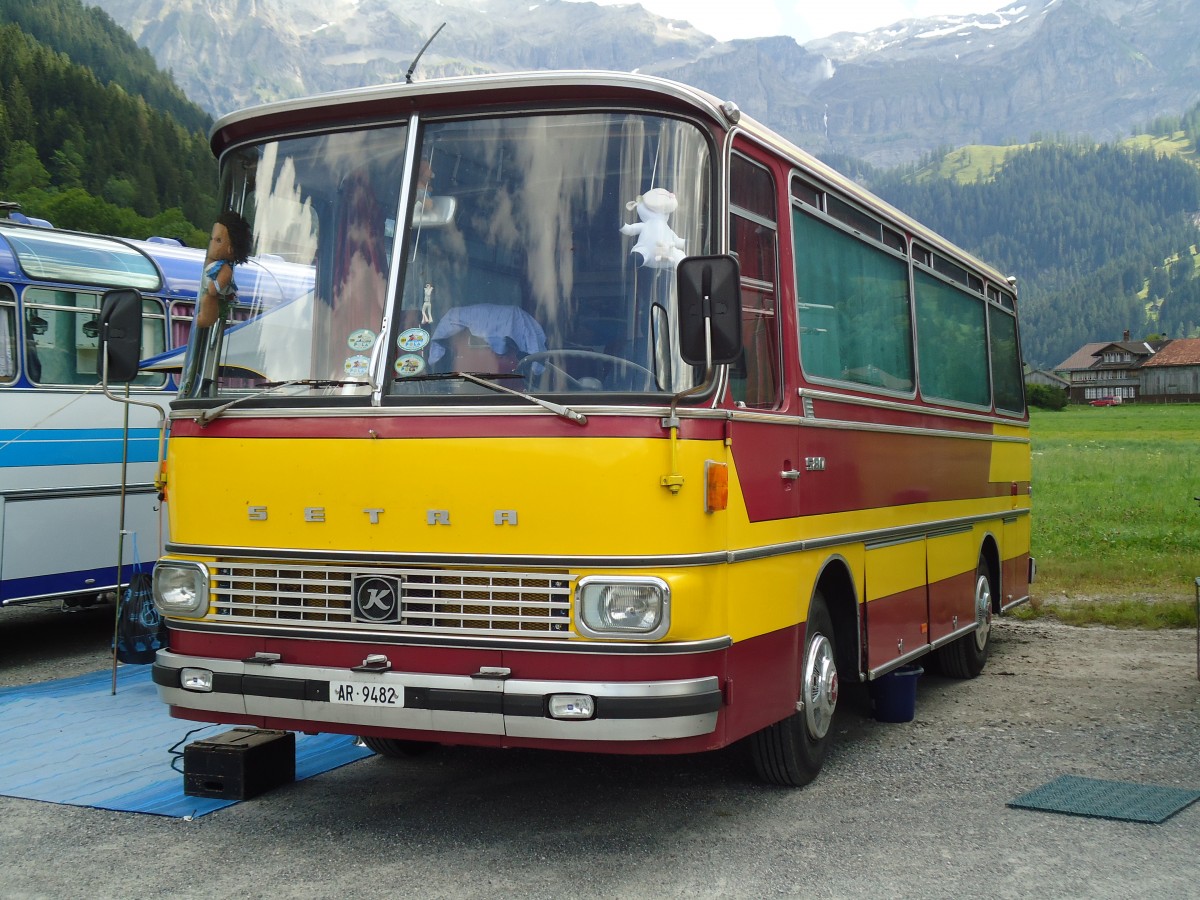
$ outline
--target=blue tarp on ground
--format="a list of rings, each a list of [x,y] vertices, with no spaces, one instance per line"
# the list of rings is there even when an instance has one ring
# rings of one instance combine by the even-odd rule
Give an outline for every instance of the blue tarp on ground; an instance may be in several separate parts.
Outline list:
[[[205,725],[171,718],[165,705],[158,698],[150,676],[150,666],[119,666],[117,673],[117,693],[112,693],[112,670],[26,686],[0,688],[0,795],[65,804],[177,817],[196,817],[237,802],[188,796],[183,793],[182,756],[184,745],[228,731],[230,725]],[[338,735],[296,735],[296,779],[301,780],[372,754],[356,744],[353,737]]]

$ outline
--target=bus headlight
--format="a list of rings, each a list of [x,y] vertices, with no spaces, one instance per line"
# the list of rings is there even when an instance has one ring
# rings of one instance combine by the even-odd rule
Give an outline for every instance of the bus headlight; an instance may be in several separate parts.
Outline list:
[[[609,576],[590,576],[580,580],[576,594],[576,612],[577,626],[580,633],[591,637],[645,640],[656,639],[666,634],[669,628],[670,587],[663,579],[652,578]]]
[[[199,563],[179,561],[160,561],[154,569],[153,586],[155,604],[161,614],[171,616],[199,617],[206,613],[209,605],[209,577],[207,568]]]

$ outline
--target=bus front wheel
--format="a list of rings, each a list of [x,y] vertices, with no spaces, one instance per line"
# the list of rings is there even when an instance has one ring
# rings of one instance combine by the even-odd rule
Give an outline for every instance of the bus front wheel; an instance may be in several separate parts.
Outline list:
[[[821,769],[830,741],[830,729],[838,698],[835,639],[831,619],[824,599],[818,591],[810,606],[801,671],[801,692],[796,713],[749,736],[751,757],[758,775],[765,783],[797,787],[810,783]]]
[[[361,736],[361,740],[366,747],[379,755],[390,758],[402,758],[420,756],[430,751],[435,745],[429,742],[365,736]]]

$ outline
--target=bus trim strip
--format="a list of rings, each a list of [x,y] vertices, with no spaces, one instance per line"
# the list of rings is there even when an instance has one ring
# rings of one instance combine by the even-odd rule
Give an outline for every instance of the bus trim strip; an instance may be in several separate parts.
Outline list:
[[[729,649],[734,642],[727,636],[695,641],[681,641],[666,643],[639,643],[615,641],[587,641],[545,638],[526,638],[470,636],[460,635],[436,636],[403,631],[338,630],[333,634],[324,623],[315,626],[293,625],[284,626],[218,622],[210,620],[191,620],[169,619],[170,630],[219,635],[232,635],[287,639],[452,648],[614,655],[668,655],[712,653]]]
[[[171,555],[217,557],[221,559],[303,560],[311,562],[370,563],[376,565],[454,565],[595,568],[678,568],[742,562],[851,544],[901,540],[907,537],[941,533],[983,522],[1029,515],[1028,509],[984,513],[948,519],[766,545],[729,551],[645,556],[553,556],[420,553],[396,553],[333,551],[310,549],[274,549],[228,546],[168,543],[164,551]]]

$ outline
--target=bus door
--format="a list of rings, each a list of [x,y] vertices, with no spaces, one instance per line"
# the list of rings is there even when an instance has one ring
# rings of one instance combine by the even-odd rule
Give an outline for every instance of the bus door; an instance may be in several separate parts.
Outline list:
[[[730,388],[733,400],[739,410],[782,413],[784,402],[780,386],[781,360],[780,325],[777,309],[778,260],[777,193],[771,170],[736,152],[731,156],[730,219],[730,248],[740,262],[743,348],[741,359],[731,367]],[[800,513],[798,426],[779,415],[738,415],[733,422],[733,451],[750,522],[798,517]]]
[[[934,642],[976,622],[974,595],[975,570],[963,571],[964,560],[974,560],[978,555],[975,535],[970,525],[930,534],[927,538],[928,550],[928,573],[930,616],[930,639]]]
[[[926,586],[927,540],[923,534],[867,543],[865,557],[865,619],[867,631],[867,669],[872,672],[929,644],[929,599]]]

